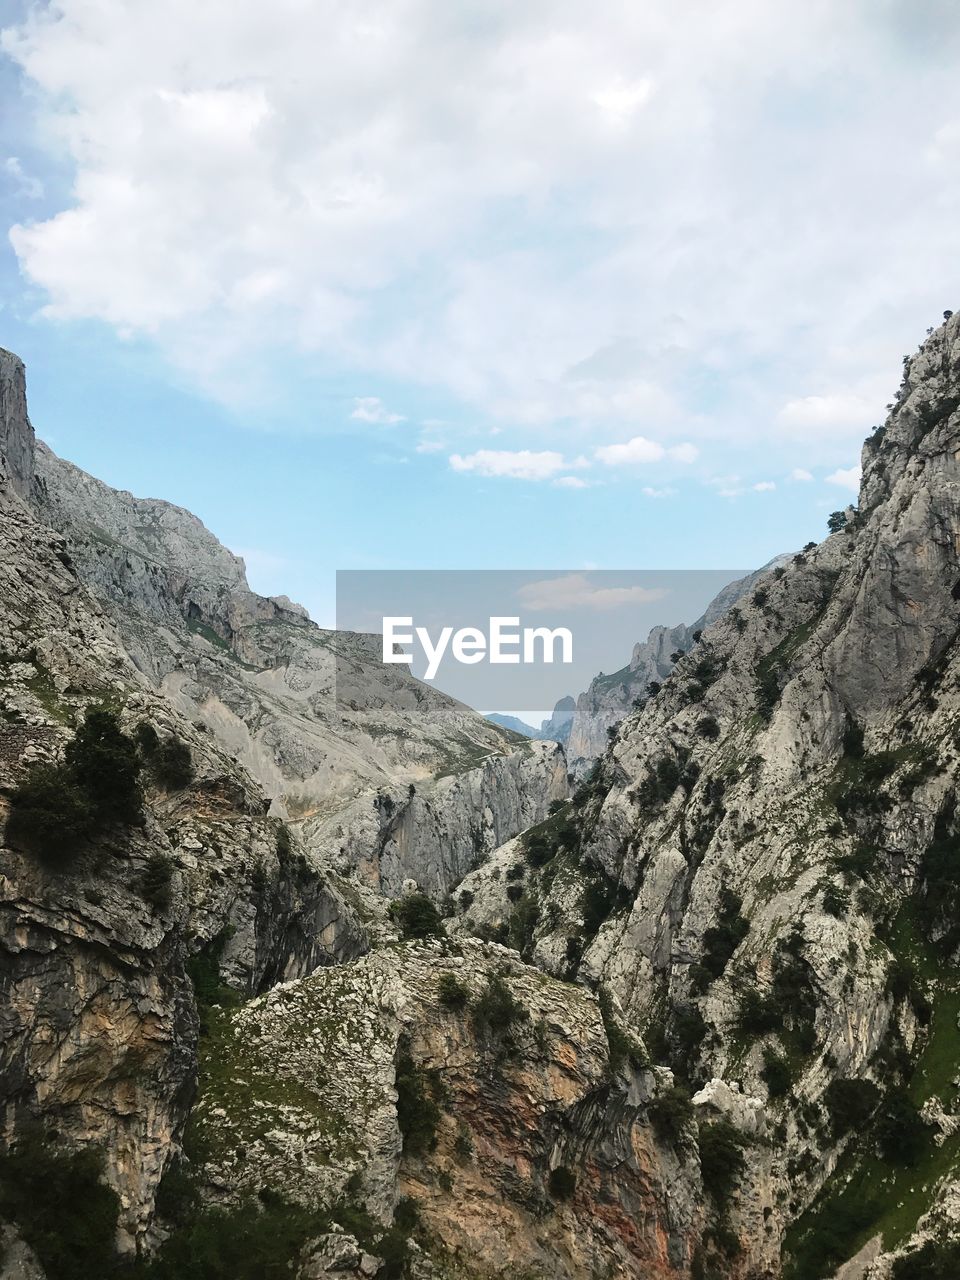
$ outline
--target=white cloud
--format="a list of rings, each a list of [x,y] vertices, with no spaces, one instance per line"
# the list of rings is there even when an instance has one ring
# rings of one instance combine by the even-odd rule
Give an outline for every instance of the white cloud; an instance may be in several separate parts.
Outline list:
[[[752,486],[754,491],[759,492],[767,492],[776,490],[776,484],[772,481],[761,481]]]
[[[692,464],[698,459],[700,450],[696,446],[690,443],[683,443],[676,446],[668,448],[667,453],[668,457],[674,461],[684,464]]]
[[[825,478],[827,483],[859,492],[861,473],[861,468],[858,464],[847,469],[838,469]]]
[[[442,451],[445,447],[442,441],[427,438],[420,440],[416,446],[416,453],[427,454]]]
[[[575,0],[488,5],[479,23],[473,9],[439,0],[364,0],[360,6],[278,0],[267,9],[248,0],[168,0],[161,5],[61,0],[28,6],[29,17],[4,33],[3,48],[26,76],[38,136],[69,163],[60,211],[11,230],[23,275],[55,319],[93,319],[150,342],[208,392],[241,403],[258,373],[267,404],[276,392],[275,355],[302,356],[305,369],[369,374],[441,391],[470,409],[471,420],[514,429],[569,427],[568,453],[629,434],[711,446],[761,444],[789,465],[784,436],[809,440],[809,466],[837,467],[892,394],[898,360],[945,307],[943,262],[953,260],[960,179],[956,157],[960,104],[955,21],[948,5],[923,5],[904,53],[901,4],[840,6],[821,0],[789,9],[748,0],[696,7],[696,21],[682,21],[667,0],[592,9]],[[837,109],[838,83],[859,109]],[[898,156],[896,192],[889,190],[890,155]]]
[[[627,442],[598,447],[595,451],[596,459],[607,466],[640,465],[658,462],[666,458],[684,464],[693,463],[699,455],[697,447],[688,443],[668,447],[642,436],[635,436]]]
[[[575,489],[582,489],[590,487],[590,483],[576,476],[562,476],[553,481],[556,487]]]
[[[649,100],[654,88],[653,83],[649,80],[641,80],[634,83],[618,82],[593,94],[592,101],[611,121],[621,126],[627,123],[637,110]]]
[[[840,392],[826,395],[813,395],[789,401],[782,407],[777,416],[778,423],[788,434],[832,433],[838,430],[850,429],[862,435],[877,418],[881,405],[860,395]]]
[[[367,396],[369,397],[355,397],[354,402],[354,407],[350,415],[351,419],[367,423],[382,424],[390,425],[405,421],[404,416],[388,410],[379,397]]]
[[[661,499],[673,496],[677,493],[676,489],[670,487],[654,488],[656,487],[644,486],[641,491],[645,496],[656,499]]]
[[[543,480],[552,478],[568,466],[562,454],[554,451],[534,451],[480,450],[465,457],[455,453],[449,457],[450,468],[459,472],[471,472],[488,477],[505,477],[528,480]]]
[[[790,475],[790,479],[796,482],[811,482],[814,478],[811,472],[803,468],[795,468]]]
[[[43,184],[37,179],[27,174],[24,170],[18,157],[10,156],[3,161],[3,170],[17,185],[17,190],[19,194],[29,199],[39,199],[44,193]]]
[[[597,586],[584,574],[570,574],[523,585],[516,594],[526,609],[537,611],[570,608],[586,608],[596,610],[607,610],[624,606],[652,603],[669,595],[669,590],[662,588],[646,588],[638,586],[615,587]]]

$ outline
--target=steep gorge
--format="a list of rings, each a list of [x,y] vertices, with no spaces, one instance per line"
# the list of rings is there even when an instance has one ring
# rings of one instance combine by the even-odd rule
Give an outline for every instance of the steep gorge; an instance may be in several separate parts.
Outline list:
[[[37,1117],[56,1126],[65,1146],[99,1146],[120,1201],[121,1245],[160,1253],[160,1277],[210,1207],[284,1226],[290,1273],[311,1280],[337,1275],[817,1279],[849,1262],[843,1280],[903,1280],[932,1255],[938,1267],[960,1237],[960,1030],[960,847],[956,811],[960,716],[960,317],[949,317],[908,361],[888,420],[864,445],[860,505],[824,543],[770,565],[685,638],[653,697],[629,708],[597,763],[569,800],[563,751],[556,743],[519,743],[462,707],[377,669],[362,638],[318,631],[291,602],[250,593],[240,564],[185,512],[110,491],[31,442],[17,362],[3,356],[1,788],[9,795],[32,761],[56,757],[86,706],[109,702],[129,730],[144,719],[189,745],[196,776],[187,788],[147,790],[144,826],[103,838],[66,875],[13,848],[2,849],[4,1037],[0,1068],[8,1142]],[[161,851],[173,867],[169,902],[159,911],[138,888],[150,857]],[[154,1205],[162,1174],[185,1181],[205,1209]],[[337,657],[354,673],[346,710],[332,696]]]

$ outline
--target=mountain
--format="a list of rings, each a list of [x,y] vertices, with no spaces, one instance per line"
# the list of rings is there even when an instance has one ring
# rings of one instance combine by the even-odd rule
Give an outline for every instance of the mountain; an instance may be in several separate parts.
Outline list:
[[[108,1185],[118,1197],[118,1241],[127,1253],[154,1239],[154,1204],[161,1177],[177,1157],[197,1082],[199,985],[241,1000],[324,965],[361,955],[379,935],[397,936],[386,914],[390,895],[419,882],[440,900],[472,861],[544,815],[551,800],[567,795],[565,760],[555,745],[517,743],[465,707],[378,661],[370,638],[321,630],[285,598],[265,599],[248,590],[243,565],[186,510],[110,489],[37,443],[27,415],[23,365],[6,351],[0,355],[0,814],[8,818],[0,861],[0,1005],[4,1022],[0,1077],[9,1140],[40,1123],[55,1129],[67,1150],[80,1146],[101,1153]],[[123,755],[135,736],[190,763],[177,781],[144,754],[138,820],[91,825],[77,792],[69,762],[97,708],[116,721],[97,750]],[[48,778],[41,836],[25,837],[23,788]],[[109,791],[113,764],[96,785]]]
[[[490,722],[512,733],[516,733],[523,737],[533,739],[539,737],[539,731],[517,717],[495,713],[489,713],[486,717]]]
[[[362,638],[319,633],[286,602],[256,598],[195,528],[180,529],[181,516],[125,506],[113,525],[85,508],[37,449],[32,458],[16,386],[3,395],[6,447],[0,491],[0,789],[8,816],[2,853],[0,1074],[8,1147],[0,1156],[0,1208],[9,1263],[47,1280],[116,1273],[115,1242],[135,1275],[245,1279],[265,1275],[442,1278],[643,1276],[661,1280],[912,1280],[956,1274],[960,1248],[960,818],[960,317],[949,316],[908,360],[887,421],[865,442],[859,506],[836,517],[830,537],[761,571],[710,616],[649,696],[629,708],[570,799],[561,746],[515,740],[448,700],[418,702],[415,681],[387,693]],[[339,651],[357,679],[356,697],[310,703],[312,649]],[[61,818],[83,828],[24,826],[28,795],[49,797],[52,776]],[[120,812],[135,760],[143,770],[142,814]],[[299,734],[324,742],[333,777],[326,787],[312,748],[297,756]],[[402,716],[410,746],[378,747]]]
[[[761,570],[732,582],[722,589],[699,618],[690,625],[683,624],[670,628],[659,626],[652,628],[645,641],[635,643],[628,665],[614,672],[597,676],[575,702],[565,741],[571,767],[578,776],[583,777],[593,762],[606,749],[611,731],[649,695],[650,686],[661,683],[672,671],[677,654],[686,654],[695,644],[703,629],[729,609],[750,590],[756,580],[790,557],[776,558]]]
[[[487,719],[503,728],[527,738],[554,741],[566,746],[573,720],[576,703],[572,697],[566,696],[557,701],[550,717],[542,721],[540,728],[536,729],[515,717],[493,713],[488,715]]]
[[[671,1187],[674,1216],[662,1221],[678,1272],[822,1278],[859,1253],[843,1278],[952,1274],[957,1246],[930,1244],[920,1271],[920,1246],[934,1235],[956,1239],[960,1118],[953,1114],[960,1057],[956,926],[960,859],[955,796],[960,747],[960,320],[951,316],[906,364],[889,420],[864,445],[860,503],[829,539],[769,571],[712,623],[665,677],[658,693],[626,716],[571,809],[524,839],[540,872],[524,875],[532,919],[525,955],[547,971],[600,990],[693,1100],[673,1130],[673,1156],[652,1178]],[[476,927],[496,933],[505,917],[501,886],[482,866],[465,882]]]

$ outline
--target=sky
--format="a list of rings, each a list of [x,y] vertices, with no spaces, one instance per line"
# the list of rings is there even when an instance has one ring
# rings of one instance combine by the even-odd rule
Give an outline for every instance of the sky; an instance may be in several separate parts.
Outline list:
[[[861,443],[896,391],[902,359],[959,299],[957,237],[960,220],[960,14],[952,0],[702,0],[483,0],[273,0],[63,0],[59,5],[0,0],[0,342],[26,360],[32,422],[55,450],[113,485],[189,507],[246,560],[253,587],[301,600],[321,623],[332,624],[336,569],[657,569],[755,566],[825,534],[826,514],[855,500]]]

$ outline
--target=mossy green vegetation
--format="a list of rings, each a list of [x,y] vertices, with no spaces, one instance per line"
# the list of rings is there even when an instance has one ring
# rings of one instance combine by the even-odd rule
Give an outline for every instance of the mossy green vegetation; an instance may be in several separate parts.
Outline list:
[[[652,1100],[648,1106],[648,1116],[656,1134],[661,1140],[673,1146],[680,1144],[688,1135],[693,1116],[693,1107],[689,1091],[682,1086],[676,1085],[667,1089]]]
[[[887,939],[896,959],[932,988],[927,1033],[906,1085],[894,1085],[877,1104],[870,1124],[852,1137],[834,1172],[809,1210],[789,1230],[785,1245],[788,1280],[816,1280],[830,1274],[873,1236],[880,1234],[885,1250],[899,1247],[909,1237],[923,1213],[929,1208],[940,1180],[960,1172],[960,1134],[949,1135],[938,1147],[933,1130],[919,1121],[919,1110],[927,1100],[937,1095],[948,1111],[954,1108],[957,1091],[953,1081],[960,1069],[960,979],[955,971],[944,968],[938,949],[925,937],[920,906],[913,899],[902,906]]]
[[[391,917],[397,924],[404,939],[423,939],[442,936],[443,932],[440,912],[432,900],[422,893],[412,893],[392,902],[389,909]]]
[[[635,1069],[642,1069],[648,1065],[647,1055],[639,1041],[624,1030],[615,1017],[611,998],[608,992],[601,987],[598,993],[598,1001],[608,1045],[611,1072],[616,1076],[628,1063]]]
[[[13,794],[5,838],[14,845],[24,847],[51,866],[66,867],[89,839],[109,828],[141,824],[143,795],[140,785],[141,759],[135,742],[121,731],[116,712],[103,708],[89,708],[66,749],[63,764],[36,766]]]
[[[14,1222],[20,1233],[40,1261],[48,1280],[84,1280],[115,1275],[119,1265],[114,1253],[119,1207],[117,1194],[103,1182],[103,1155],[93,1147],[72,1151],[56,1145],[44,1132],[38,1129],[24,1135],[0,1157],[0,1218]]]
[[[570,805],[562,804],[560,808],[551,813],[546,820],[530,828],[521,835],[520,844],[524,856],[531,867],[538,868],[543,867],[562,851],[578,849],[579,843],[579,833]]]
[[[346,1200],[329,1208],[300,1205],[267,1189],[228,1207],[203,1206],[190,1177],[176,1171],[176,1197],[163,1190],[172,1173],[166,1174],[157,1203],[166,1206],[165,1223],[173,1228],[155,1256],[121,1273],[130,1280],[289,1280],[305,1245],[337,1226],[357,1239],[362,1248],[384,1259],[384,1267],[378,1274],[386,1280],[399,1280],[406,1272],[409,1255],[409,1236],[416,1225],[416,1214],[409,1200],[399,1202],[393,1226],[382,1228],[365,1210]]]
[[[426,1080],[411,1056],[409,1045],[405,1040],[400,1042],[396,1060],[397,1119],[403,1142],[403,1151],[406,1156],[423,1157],[436,1147],[436,1134],[440,1117],[440,1110],[430,1093]]]
[[[706,930],[703,935],[704,951],[699,964],[691,967],[691,979],[694,991],[703,994],[711,983],[722,976],[730,959],[749,931],[749,921],[741,914],[742,899],[727,886],[720,889],[717,925]]]
[[[473,1003],[471,1017],[475,1032],[480,1039],[497,1039],[508,1037],[517,1025],[529,1020],[529,1012],[513,995],[502,975],[489,975],[483,990]]]

